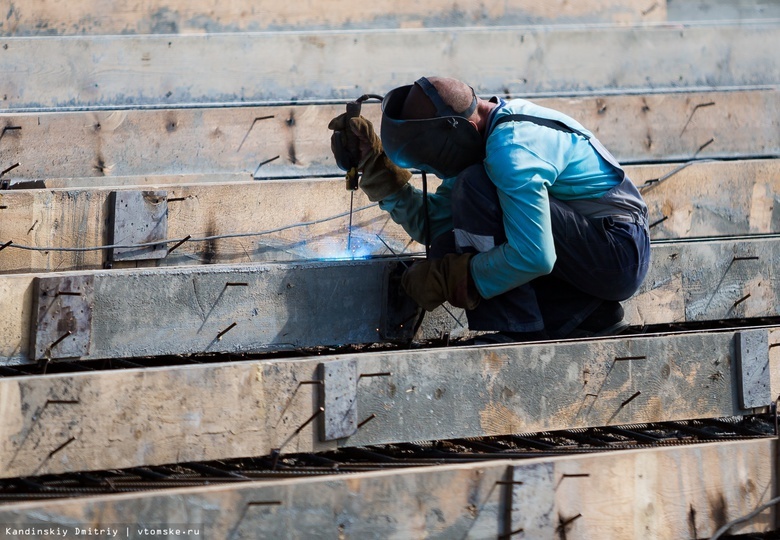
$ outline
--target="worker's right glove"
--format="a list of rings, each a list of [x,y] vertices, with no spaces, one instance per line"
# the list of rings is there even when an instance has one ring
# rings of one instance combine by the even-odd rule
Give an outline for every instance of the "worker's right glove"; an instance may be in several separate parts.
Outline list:
[[[345,131],[349,129],[351,135],[359,140],[360,155],[357,159],[358,163],[357,168],[363,173],[358,185],[366,194],[370,201],[377,202],[400,191],[410,178],[411,174],[408,170],[398,167],[384,153],[381,142],[374,130],[372,123],[361,116],[351,118],[347,121],[345,113],[332,119],[328,124],[328,128],[334,131],[331,140],[331,148],[337,163],[341,168],[345,168],[343,164],[349,161],[344,154],[348,148]]]
[[[427,311],[431,311],[446,301],[454,306],[469,310],[476,308],[481,299],[470,273],[470,263],[473,253],[459,254],[450,253],[439,259],[430,259],[413,264],[402,276],[402,287],[408,295]]]

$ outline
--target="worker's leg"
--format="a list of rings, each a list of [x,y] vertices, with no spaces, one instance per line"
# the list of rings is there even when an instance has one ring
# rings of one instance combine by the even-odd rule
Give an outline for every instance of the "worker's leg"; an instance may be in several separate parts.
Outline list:
[[[615,302],[627,299],[638,289],[646,274],[649,263],[649,239],[644,225],[617,221],[609,217],[592,219],[584,217],[566,204],[550,197],[551,218],[557,259],[551,275],[533,281],[548,330],[554,335],[564,336],[581,324],[599,305],[604,300]],[[588,297],[598,299],[597,303],[587,301]]]
[[[481,252],[506,242],[502,219],[502,213],[495,187],[490,181],[481,165],[475,165],[461,172],[452,193],[454,233],[439,238],[432,246],[432,256],[440,256],[448,252]],[[533,287],[529,284],[517,288],[490,299],[483,299],[475,310],[466,311],[470,330],[526,333],[543,330],[544,323]]]
[[[523,327],[523,331],[536,330],[540,319],[551,337],[562,337],[578,326],[606,300],[622,300],[633,294],[646,273],[649,250],[646,235],[640,226],[604,219],[591,220],[579,214],[564,203],[551,198],[551,218],[557,258],[552,274],[481,303],[478,309],[469,313],[469,325],[474,321],[476,328],[504,331],[506,326],[513,327],[513,322],[497,323],[496,319],[507,318]],[[468,168],[459,176],[452,195],[455,245],[458,251],[485,251],[506,241],[503,225],[503,217],[496,190],[482,166]]]

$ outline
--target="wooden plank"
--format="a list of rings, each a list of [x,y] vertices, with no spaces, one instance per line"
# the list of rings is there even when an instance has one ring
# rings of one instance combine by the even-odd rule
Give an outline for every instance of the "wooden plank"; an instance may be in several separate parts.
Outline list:
[[[585,27],[581,26],[521,26],[484,29],[465,28],[315,32],[246,33],[195,35],[4,38],[0,66],[0,91],[5,109],[64,107],[164,105],[195,103],[343,99],[407,84],[422,74],[446,73],[472,83],[478,93],[525,94],[664,88],[707,88],[780,83],[776,46],[780,38],[780,26],[773,23],[612,26]],[[492,59],[512,58],[513,62],[487,61],[483,52],[488,48]]]
[[[697,237],[763,234],[780,232],[780,215],[774,208],[779,208],[780,186],[780,160],[747,160],[718,162],[708,161],[671,165],[648,165],[627,168],[627,172],[637,186],[643,186],[642,195],[648,205],[651,236],[654,240]]]
[[[37,0],[11,1],[8,13],[0,23],[0,36],[109,34],[188,33],[275,30],[464,26],[486,26],[511,24],[604,22],[625,23],[665,20],[666,2],[649,0],[592,0],[573,3],[563,0],[549,1],[542,3],[531,0],[485,1],[476,6],[463,5],[451,0],[429,0],[425,5],[409,0],[386,0],[367,3],[350,0],[337,0],[326,3],[308,1],[281,3],[270,0],[220,2],[213,0],[81,0],[68,2]]]
[[[113,177],[133,175],[244,174],[244,179],[339,174],[330,150],[328,121],[344,110],[344,105],[268,106],[32,113],[0,113],[0,124],[7,128],[0,140],[4,164],[21,164],[6,175],[3,180],[85,178],[64,184],[64,180],[47,180],[48,187],[72,187],[113,182]],[[777,157],[780,151],[780,91],[753,89],[725,92],[650,93],[643,95],[601,95],[572,98],[538,98],[536,103],[567,113],[592,130],[621,162],[680,161],[696,158]],[[381,113],[378,103],[369,102],[363,105],[363,114],[379,127]]]
[[[225,184],[206,183],[174,186],[157,190],[165,193],[168,201],[167,239],[180,239],[190,236],[194,239],[241,233],[257,235],[189,242],[178,247],[166,257],[155,261],[154,266],[356,258],[412,251],[419,252],[423,249],[411,241],[406,233],[360,191],[354,194],[353,230],[348,244],[350,193],[344,187],[344,179],[318,179],[301,181],[247,181]],[[113,226],[110,189],[85,189],[81,190],[19,190],[0,191],[0,245],[10,241],[20,245],[65,248],[82,248],[109,245]],[[35,251],[10,248],[0,251],[0,273],[87,269],[100,269],[112,259],[109,250],[75,251]],[[114,263],[115,268],[129,267],[126,263]],[[117,238],[114,243],[129,243]]]
[[[50,273],[46,276],[93,275],[95,282],[91,349],[86,359],[114,358],[210,352],[240,352],[381,341],[383,333],[378,330],[383,317],[388,268],[399,263],[392,260],[340,260],[316,262],[202,266]],[[627,321],[634,326],[779,316],[780,284],[774,269],[780,259],[780,237],[768,236],[699,241],[664,242],[653,244],[651,269],[637,293],[624,303]],[[31,314],[33,284],[37,274],[8,274],[0,276],[0,312],[8,314],[0,320],[0,364],[34,361],[29,351],[30,334],[34,331]],[[440,318],[433,316],[424,324],[427,334],[462,333],[466,328],[461,314]],[[220,340],[215,336],[234,323],[239,327]],[[321,320],[333,320],[339,323],[322,328]],[[248,283],[240,287],[227,287],[228,282]],[[153,314],[146,312],[149,305],[156,306]]]
[[[669,20],[678,21],[703,20],[740,20],[780,18],[780,5],[772,0],[672,0],[667,2],[667,16]]]
[[[476,437],[551,430],[750,414],[740,407],[735,370],[735,333],[727,331],[661,335],[490,347],[461,347],[256,361],[7,378],[0,379],[0,464],[0,478],[264,455],[277,449],[284,454],[397,442]],[[320,362],[355,360],[360,378],[355,382],[358,420],[375,416],[351,437],[325,442],[320,441],[318,385],[304,383],[317,380]]]
[[[165,189],[169,203],[167,239],[200,238],[227,234],[272,231],[299,223],[313,223],[253,237],[219,239],[207,242],[187,242],[165,258],[156,261],[154,266],[257,262],[348,257],[347,240],[349,197],[341,178],[287,181],[238,181],[226,184],[207,182],[191,185],[173,185]],[[688,237],[780,233],[780,216],[773,209],[780,194],[780,160],[754,160],[727,162],[697,162],[683,168],[681,164],[630,166],[626,170],[639,186],[660,178],[664,181],[649,184],[643,193],[650,210],[651,234],[654,240]],[[112,189],[93,189],[0,191],[0,215],[3,219],[0,245],[12,240],[16,245],[74,248],[105,245],[113,226],[108,202]],[[410,241],[407,234],[376,206],[354,213],[350,247],[355,257],[422,252],[422,247]],[[99,269],[109,260],[107,250],[71,252],[21,250],[10,247],[0,252],[0,273],[11,273]],[[354,209],[372,205],[359,190],[355,195]],[[437,184],[432,177],[430,190]]]
[[[276,480],[47,501],[13,503],[0,506],[0,522],[13,529],[28,527],[59,527],[73,535],[76,526],[119,530],[120,537],[135,525],[159,528],[197,529],[199,538],[251,538],[314,537],[451,538],[496,539],[522,527],[528,538],[561,539],[560,522],[581,515],[564,528],[567,538],[628,540],[649,537],[661,540],[709,537],[723,524],[742,517],[777,496],[777,470],[771,465],[778,448],[776,439],[750,440],[511,461],[505,460],[320,477]],[[775,529],[776,510],[770,508],[731,530],[733,534],[762,533]],[[549,515],[542,516],[535,528],[528,519],[507,520],[507,506],[523,501],[525,493],[531,496],[522,508],[525,516],[542,513],[542,500],[550,500]],[[515,478],[523,485],[508,485],[508,478]]]
[[[664,242],[653,245],[651,267],[645,280],[637,293],[625,303],[626,319],[635,325],[676,322],[707,321],[778,316],[776,292],[778,285],[773,268],[780,251],[774,237],[744,237],[720,240],[683,242]]]

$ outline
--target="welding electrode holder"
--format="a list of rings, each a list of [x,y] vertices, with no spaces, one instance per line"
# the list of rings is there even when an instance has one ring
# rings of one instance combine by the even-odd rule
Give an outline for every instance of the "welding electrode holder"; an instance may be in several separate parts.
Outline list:
[[[358,189],[359,175],[358,167],[360,160],[360,140],[351,130],[348,125],[350,119],[360,116],[363,102],[369,99],[375,99],[382,101],[383,97],[375,94],[364,94],[353,101],[346,103],[345,127],[340,137],[335,138],[336,146],[340,147],[340,151],[336,154],[340,158],[338,166],[347,172],[345,178],[347,191],[354,191]]]

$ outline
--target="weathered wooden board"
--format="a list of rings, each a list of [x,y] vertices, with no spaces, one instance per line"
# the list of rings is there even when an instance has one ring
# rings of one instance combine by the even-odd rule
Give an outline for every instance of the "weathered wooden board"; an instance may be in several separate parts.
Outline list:
[[[112,529],[144,525],[151,528],[196,528],[200,538],[431,538],[496,539],[522,528],[528,537],[553,540],[566,535],[587,540],[652,538],[662,540],[709,537],[722,525],[749,513],[777,495],[777,473],[772,463],[778,442],[767,439],[512,461],[506,460],[314,478],[293,479],[42,502],[17,503],[0,507],[0,522],[16,531],[28,527],[59,527],[73,534],[76,526]],[[730,531],[735,534],[757,533],[775,530],[775,511],[770,508]],[[507,506],[522,504],[520,518],[507,519]],[[577,515],[581,516],[559,531],[561,523]],[[508,478],[516,478],[522,485],[508,485]],[[536,524],[529,522],[531,517],[539,517]]]
[[[627,167],[627,172],[637,186],[642,187],[642,195],[648,205],[651,236],[654,240],[664,239],[776,233],[780,231],[780,160],[747,160],[743,161],[703,161],[686,164],[664,165],[650,165]]]
[[[341,178],[302,180],[246,181],[153,187],[168,193],[168,238],[201,238],[225,234],[277,231],[259,236],[184,243],[164,259],[155,260],[154,266],[249,262],[332,258],[347,254],[349,197]],[[753,160],[749,161],[697,162],[681,169],[679,164],[627,166],[627,172],[639,186],[666,177],[662,182],[652,183],[642,191],[650,209],[652,239],[780,233],[780,216],[776,202],[780,194],[780,160]],[[94,188],[74,190],[0,190],[0,245],[12,240],[16,245],[75,248],[104,245],[113,226],[108,202],[112,189]],[[410,242],[408,235],[375,205],[353,214],[353,229],[349,245],[354,257],[423,251],[420,245]],[[100,269],[108,259],[108,250],[70,252],[24,250],[11,246],[0,252],[0,273],[11,273]],[[371,204],[360,191],[355,193],[354,208],[363,208]],[[313,223],[307,226],[278,229],[298,223]],[[315,223],[335,215],[336,219]],[[432,177],[430,189],[437,183]]]
[[[679,21],[696,20],[709,20],[774,19],[780,18],[780,4],[773,0],[667,0],[667,19]]]
[[[20,165],[6,174],[3,180],[94,177],[96,182],[111,182],[115,176],[243,173],[245,178],[294,177],[339,173],[330,150],[329,120],[344,111],[344,104],[332,105],[202,108],[32,113],[0,113],[2,170],[16,163]],[[566,112],[596,134],[604,145],[624,163],[683,160],[711,157],[731,158],[752,157],[775,157],[780,155],[780,90],[746,89],[728,92],[691,92],[534,99],[541,105]],[[363,114],[379,127],[381,107],[374,101],[363,105]],[[382,93],[389,88],[372,89]]]
[[[448,74],[472,83],[478,93],[532,94],[626,89],[643,90],[671,87],[691,89],[780,83],[780,64],[776,52],[780,36],[780,24],[754,22],[731,24],[692,24],[624,26],[527,26],[480,28],[237,33],[199,35],[19,37],[3,38],[0,59],[0,95],[5,109],[64,107],[163,105],[194,103],[343,99],[366,93],[382,92],[426,74]]]
[[[154,261],[151,266],[327,259],[397,254],[423,250],[417,243],[411,246],[409,236],[359,190],[354,196],[351,236],[349,230],[350,191],[345,190],[343,179],[319,179],[303,181],[246,181],[227,184],[206,183],[153,188],[158,192],[165,193],[168,203],[167,227],[169,239],[181,239],[190,236],[194,239],[241,233],[266,233],[249,236],[188,242],[178,247],[165,258]],[[78,248],[109,245],[113,226],[110,189],[86,189],[82,190],[0,190],[0,246],[10,240],[20,245],[66,248]],[[78,251],[34,251],[10,247],[0,251],[0,273],[103,268],[111,258],[110,250]],[[116,263],[114,268],[127,267],[126,263]]]
[[[163,34],[276,30],[464,26],[481,26],[536,23],[563,23],[604,22],[627,23],[665,20],[665,2],[650,0],[590,0],[573,3],[563,0],[548,1],[542,3],[531,0],[488,0],[473,6],[460,4],[451,0],[428,0],[424,5],[411,0],[360,2],[353,0],[338,0],[325,3],[308,0],[293,2],[234,0],[225,3],[215,0],[79,0],[75,1],[11,0],[0,21],[0,35],[10,36],[35,35],[133,34],[159,33]]]
[[[279,448],[283,454],[387,443],[496,435],[597,426],[741,415],[753,412],[740,409],[733,332],[700,332],[488,347],[456,347],[258,361],[6,378],[0,380],[0,476],[9,477],[262,455]],[[336,441],[320,442],[320,418],[303,426],[320,408],[318,385],[301,383],[319,380],[319,363],[355,359],[360,380],[353,382],[359,423],[374,415],[355,435]]]
[[[44,276],[94,275],[94,301],[91,345],[87,359],[220,352],[255,351],[381,341],[388,267],[399,264],[393,260],[358,260],[291,263],[269,263],[48,273]],[[720,240],[658,243],[653,246],[650,272],[635,296],[625,302],[626,320],[633,325],[770,317],[780,316],[780,283],[774,270],[780,257],[780,238],[775,236]],[[33,361],[28,344],[35,326],[32,320],[32,290],[37,274],[0,274],[0,311],[6,315],[0,319],[0,363],[8,364]],[[436,334],[463,329],[463,323],[450,316],[441,320],[432,317],[425,330]],[[223,337],[217,337],[229,326],[231,331]],[[238,287],[227,283],[247,283]],[[323,327],[323,320],[334,322]]]
[[[778,315],[778,283],[775,269],[780,251],[777,237],[748,237],[718,240],[682,242],[660,242],[653,245],[651,269],[639,290],[626,304],[626,318],[633,324],[647,324],[689,321],[708,321],[774,316]]]

